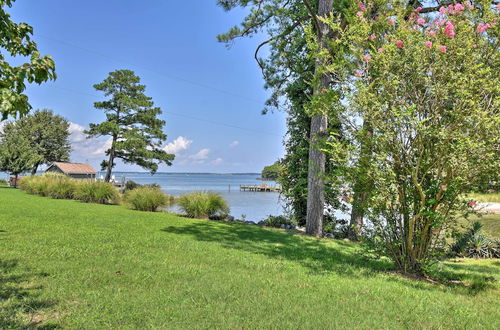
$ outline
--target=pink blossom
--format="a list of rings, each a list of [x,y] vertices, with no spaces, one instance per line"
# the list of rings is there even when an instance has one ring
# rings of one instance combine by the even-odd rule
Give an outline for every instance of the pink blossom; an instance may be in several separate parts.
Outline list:
[[[496,6],[496,10],[500,10],[500,4],[499,2]]]
[[[447,13],[447,9],[446,8],[442,6],[442,7],[439,8],[439,12],[443,15]]]
[[[421,25],[425,24],[425,22],[426,22],[424,18],[418,18],[417,21],[417,23]]]
[[[382,48],[378,48],[377,52],[380,53],[381,53],[385,50]]]
[[[426,47],[430,49],[432,48],[433,43],[430,41],[426,41],[425,44]]]
[[[420,6],[415,9],[416,12],[420,12],[422,10],[422,6],[421,8]]]
[[[467,5],[469,9],[474,9],[474,5],[469,1],[467,1],[466,4]]]
[[[484,24],[485,23],[479,23],[477,28],[477,32],[479,33],[483,33],[484,32],[489,28],[492,26],[488,23]]]
[[[451,21],[447,21],[446,24],[444,33],[448,36],[452,38],[455,36],[454,27],[453,23]]]
[[[439,188],[443,191],[446,191],[447,190],[447,186],[445,185],[443,185]]]
[[[428,30],[428,35],[432,37],[434,37],[436,35],[436,31],[432,30],[430,30],[429,32]]]
[[[403,42],[402,40],[398,40],[396,43],[396,44],[398,48],[402,48],[404,43]]]
[[[368,62],[370,61],[372,57],[368,54],[363,57],[363,61]]]
[[[358,77],[363,77],[363,74],[361,70],[357,69],[355,69],[355,76]]]
[[[357,15],[359,18],[363,18],[363,12],[362,11],[358,11],[357,14]]]
[[[462,4],[458,3],[459,4],[456,4],[454,8],[455,10],[455,11],[459,12],[457,11],[461,11],[465,9]]]
[[[326,88],[322,88],[321,90],[321,94],[323,94],[327,92],[327,89]]]
[[[395,24],[395,20],[393,18],[389,18],[389,22],[392,26],[393,25]]]
[[[475,201],[471,201],[470,203],[469,201],[469,207],[473,208],[474,207],[476,206],[476,202]]]
[[[371,34],[369,38],[371,40],[375,40],[376,39],[376,35],[372,34]]]
[[[446,46],[442,45],[439,47],[439,49],[442,53],[446,53],[447,51],[447,50]]]
[[[366,6],[361,2],[360,1],[358,5],[360,10],[362,11],[366,11]]]

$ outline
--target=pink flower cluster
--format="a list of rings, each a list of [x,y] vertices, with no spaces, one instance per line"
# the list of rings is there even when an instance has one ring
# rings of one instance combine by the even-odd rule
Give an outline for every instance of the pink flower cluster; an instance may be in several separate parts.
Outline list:
[[[463,5],[459,3],[455,4],[456,5],[451,4],[447,7],[445,7],[443,6],[439,8],[439,12],[443,15],[446,14],[450,14],[450,15],[459,13],[465,9]],[[467,4],[470,9],[473,9],[474,7],[468,0]]]
[[[433,43],[430,41],[426,41],[425,44],[426,47],[430,49],[432,48]]]
[[[447,20],[444,32],[444,34],[452,38],[455,36],[454,26],[452,22]]]
[[[479,23],[477,28],[477,32],[479,33],[483,33],[484,32],[489,28],[492,26],[488,23],[484,24],[486,23]]]
[[[363,57],[363,61],[368,62],[370,61],[372,57],[368,54]]]
[[[396,44],[398,48],[402,48],[404,44],[402,40],[398,40],[396,43]]]
[[[359,2],[358,5],[360,10],[362,11],[366,11],[367,8],[366,7],[362,2]]]

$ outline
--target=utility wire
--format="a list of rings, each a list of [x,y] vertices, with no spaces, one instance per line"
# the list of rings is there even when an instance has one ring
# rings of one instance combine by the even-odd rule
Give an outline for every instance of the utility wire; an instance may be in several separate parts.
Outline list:
[[[178,113],[169,111],[165,112],[166,116],[171,115],[176,116],[208,123],[215,125],[223,126],[236,129],[248,131],[263,134],[281,137],[281,135],[275,133],[254,129],[221,122],[211,120],[187,114]],[[57,86],[53,85],[51,87],[73,93],[89,96],[97,98],[101,98],[101,96],[95,94],[84,92]]]
[[[103,53],[98,52],[94,50],[88,49],[68,42],[37,34],[37,36],[47,40],[55,42],[87,52],[110,60],[124,63],[131,66],[151,72],[163,77],[173,80],[181,81],[185,83],[200,87],[235,97],[262,104],[263,102],[253,98],[230,91],[229,91],[212,86],[173,75],[161,72],[157,70],[142,66],[137,65],[128,61],[112,57]]]

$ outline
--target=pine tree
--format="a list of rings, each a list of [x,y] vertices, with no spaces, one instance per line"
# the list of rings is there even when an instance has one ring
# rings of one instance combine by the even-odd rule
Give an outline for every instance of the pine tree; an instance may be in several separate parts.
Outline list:
[[[152,99],[144,94],[145,86],[140,84],[140,78],[130,70],[118,70],[110,73],[103,82],[94,85],[95,89],[104,93],[110,99],[93,103],[96,109],[104,110],[107,120],[98,124],[90,124],[90,129],[86,131],[87,137],[111,136],[111,147],[105,152],[109,160],[104,160],[101,164],[102,169],[106,171],[105,181],[110,182],[112,168],[116,165],[115,160],[119,159],[129,164],[136,164],[153,173],[157,171],[159,162],[171,165],[174,155],[166,153],[161,147],[167,136],[163,132],[165,121],[157,118],[162,112],[159,107],[155,107]]]

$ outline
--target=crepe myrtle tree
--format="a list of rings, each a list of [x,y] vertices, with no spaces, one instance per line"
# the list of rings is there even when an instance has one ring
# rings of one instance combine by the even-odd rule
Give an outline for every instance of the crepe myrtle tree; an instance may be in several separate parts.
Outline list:
[[[325,151],[335,155],[344,154],[351,162],[362,154],[360,147],[369,143],[371,152],[369,161],[361,163],[373,190],[366,202],[366,210],[373,240],[382,253],[390,257],[402,272],[424,273],[427,265],[435,256],[443,239],[454,225],[456,218],[470,211],[475,203],[461,198],[479,179],[483,171],[500,166],[500,128],[499,101],[500,89],[498,41],[500,8],[489,1],[459,3],[439,8],[439,13],[427,17],[418,6],[415,10],[403,9],[398,1],[386,1],[383,8],[376,17],[366,16],[367,11],[358,10],[348,27],[342,28],[334,16],[328,19],[328,25],[342,35],[341,39],[330,46],[337,49],[341,45],[349,48],[343,60],[350,65],[330,65],[323,68],[332,72],[343,83],[349,110],[343,118],[342,124],[350,143],[342,144],[333,139],[324,147]],[[331,58],[324,63],[339,63],[338,58],[331,60],[332,54],[339,57],[339,52],[330,51],[317,55]],[[315,99],[319,107],[330,92],[326,91]]]
[[[24,92],[26,88],[26,82],[39,84],[56,78],[54,62],[50,56],[41,56],[38,50],[35,42],[31,39],[33,32],[33,28],[29,25],[25,23],[16,23],[11,20],[9,15],[4,8],[13,6],[14,0],[0,0],[0,48],[12,57],[22,56],[23,57],[29,57],[29,61],[19,65],[13,66],[6,60],[4,55],[0,53],[0,121],[5,120],[10,116],[16,117],[28,113],[31,108],[27,96]]]
[[[140,84],[140,78],[130,70],[117,70],[108,74],[110,75],[102,82],[94,85],[95,89],[103,92],[108,99],[94,103],[95,108],[105,111],[106,120],[98,124],[90,124],[90,128],[86,131],[87,137],[111,136],[111,147],[105,151],[108,158],[101,163],[102,170],[106,170],[105,181],[109,182],[111,177],[112,169],[115,165],[115,160],[120,159],[126,163],[138,165],[152,173],[157,171],[159,162],[171,165],[174,155],[165,152],[161,147],[167,137],[163,130],[165,122],[157,117],[162,113],[160,108],[154,106],[152,99],[144,94],[145,86]]]

